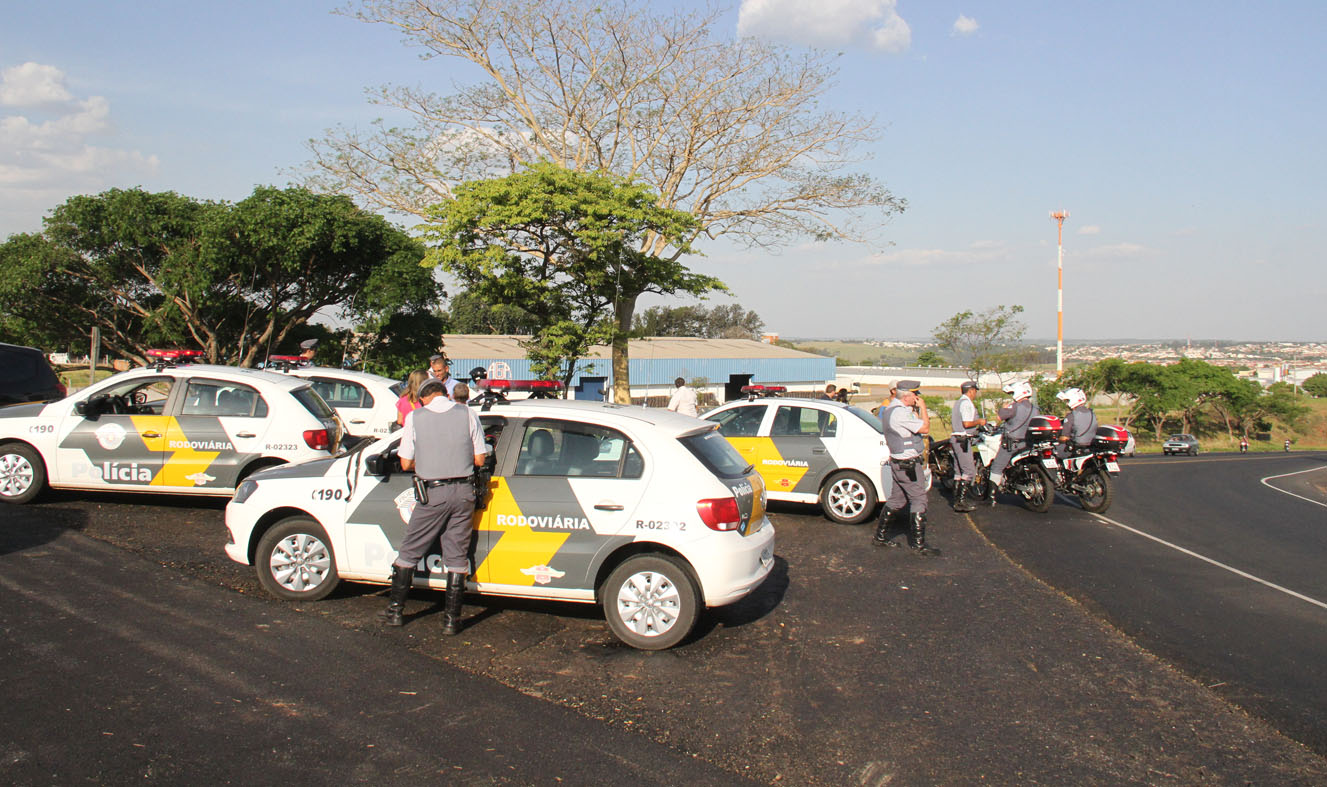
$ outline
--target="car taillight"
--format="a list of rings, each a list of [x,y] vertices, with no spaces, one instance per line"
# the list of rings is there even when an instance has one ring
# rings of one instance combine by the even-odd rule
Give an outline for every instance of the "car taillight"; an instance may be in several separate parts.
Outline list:
[[[331,443],[329,438],[328,429],[323,429],[305,430],[303,434],[304,440],[309,447],[316,450],[325,450],[329,449]]]
[[[741,514],[735,497],[726,497],[722,498],[706,499],[697,501],[697,510],[704,524],[711,529],[718,531],[730,531],[737,530],[741,525]]]

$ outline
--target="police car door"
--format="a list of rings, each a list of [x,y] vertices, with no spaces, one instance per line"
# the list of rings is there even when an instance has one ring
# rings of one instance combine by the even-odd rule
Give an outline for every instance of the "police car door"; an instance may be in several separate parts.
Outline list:
[[[101,390],[81,403],[86,411],[82,414],[72,410],[67,415],[69,426],[63,433],[56,450],[57,479],[59,483],[85,487],[105,487],[121,489],[143,488],[158,484],[165,453],[165,442],[170,420],[163,412],[174,386],[172,377],[162,376],[137,377]]]
[[[768,476],[779,491],[795,495],[817,495],[821,481],[836,468],[831,447],[837,440],[839,426],[837,414],[826,410],[789,404],[781,404],[776,407],[768,432],[775,456],[766,458],[770,468]]]
[[[269,426],[268,404],[255,388],[241,383],[196,377],[184,381],[183,395],[179,398],[173,431],[168,435],[165,448],[167,452],[161,485],[186,489],[209,488],[227,489],[237,486],[239,473],[248,462],[262,455],[263,438]]]
[[[529,595],[567,595],[570,589],[592,598],[596,555],[618,544],[636,540],[628,525],[647,484],[647,471],[641,453],[627,435],[614,428],[558,419],[532,419],[508,429],[516,457],[508,457],[507,476],[498,479],[481,531],[481,549],[487,546],[485,558],[477,570],[477,580],[495,591]]]

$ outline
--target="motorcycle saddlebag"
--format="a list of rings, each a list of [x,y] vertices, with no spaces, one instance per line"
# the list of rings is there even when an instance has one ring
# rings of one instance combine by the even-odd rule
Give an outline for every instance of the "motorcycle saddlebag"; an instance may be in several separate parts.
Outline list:
[[[1052,441],[1060,433],[1062,426],[1062,419],[1053,415],[1034,415],[1028,424],[1027,438],[1030,443]]]
[[[1129,438],[1129,432],[1122,427],[1111,425],[1102,425],[1097,427],[1096,433],[1092,445],[1096,449],[1110,450],[1118,453],[1123,450]]]

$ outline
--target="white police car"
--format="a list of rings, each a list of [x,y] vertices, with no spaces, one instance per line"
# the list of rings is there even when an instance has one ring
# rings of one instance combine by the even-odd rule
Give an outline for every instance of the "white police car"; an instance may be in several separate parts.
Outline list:
[[[157,365],[122,372],[57,402],[0,408],[0,500],[23,504],[35,498],[44,487],[229,496],[242,478],[261,467],[329,456],[341,439],[341,425],[331,409],[306,381],[251,369],[188,364],[198,351],[151,351]]]
[[[370,373],[343,369],[282,363],[275,356],[267,368],[271,371],[283,373],[310,381],[314,390],[338,413],[348,434],[355,437],[378,439],[395,431],[397,420],[397,402],[405,387],[403,382]]]
[[[626,643],[642,649],[665,649],[685,638],[703,609],[742,599],[765,579],[774,564],[774,529],[765,515],[763,481],[712,426],[663,410],[648,410],[598,402],[529,399],[491,402],[476,411],[493,451],[484,509],[477,511],[469,590],[485,594],[601,604],[612,631]],[[262,471],[245,480],[226,509],[227,554],[238,562],[255,565],[261,585],[278,597],[305,601],[327,596],[342,578],[386,585],[415,500],[410,474],[402,472],[395,454],[401,436],[393,435],[338,457]],[[446,575],[437,552],[420,561],[415,586],[444,589]]]
[[[879,420],[867,411],[831,400],[771,397],[783,390],[779,387],[751,386],[749,392],[757,397],[727,403],[704,414],[703,418],[718,424],[721,432],[747,462],[752,464],[765,481],[769,500],[818,504],[830,520],[845,524],[859,524],[871,518],[878,501],[887,497],[893,483],[887,467],[889,453]]]

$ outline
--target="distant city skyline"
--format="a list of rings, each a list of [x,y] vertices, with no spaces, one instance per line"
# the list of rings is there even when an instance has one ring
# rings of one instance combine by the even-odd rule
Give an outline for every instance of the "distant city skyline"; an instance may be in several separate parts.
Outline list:
[[[1224,340],[1321,340],[1327,286],[1320,253],[1326,211],[1327,48],[1318,40],[1327,22],[1327,2],[1296,0],[1254,6],[1198,2],[1047,5],[1027,0],[977,6],[904,0],[749,0],[732,4],[714,33],[720,36],[750,35],[838,52],[839,79],[825,96],[825,107],[876,116],[881,138],[863,148],[860,168],[910,203],[869,246],[804,242],[771,252],[705,240],[689,265],[726,281],[738,302],[783,336],[922,336],[958,311],[1022,304],[1029,336],[1054,338],[1056,313],[1055,209],[1069,210],[1065,234],[1065,344],[1119,335]],[[385,84],[423,84],[445,94],[474,75],[441,57],[424,62],[389,29],[329,13],[341,0],[236,1],[220,4],[54,0],[7,7],[0,47],[0,237],[41,230],[41,218],[71,195],[135,186],[211,200],[239,200],[261,184],[286,185],[311,158],[304,142],[336,124],[364,128],[384,111],[367,103],[363,91]],[[651,7],[700,7],[700,0],[676,0]]]

